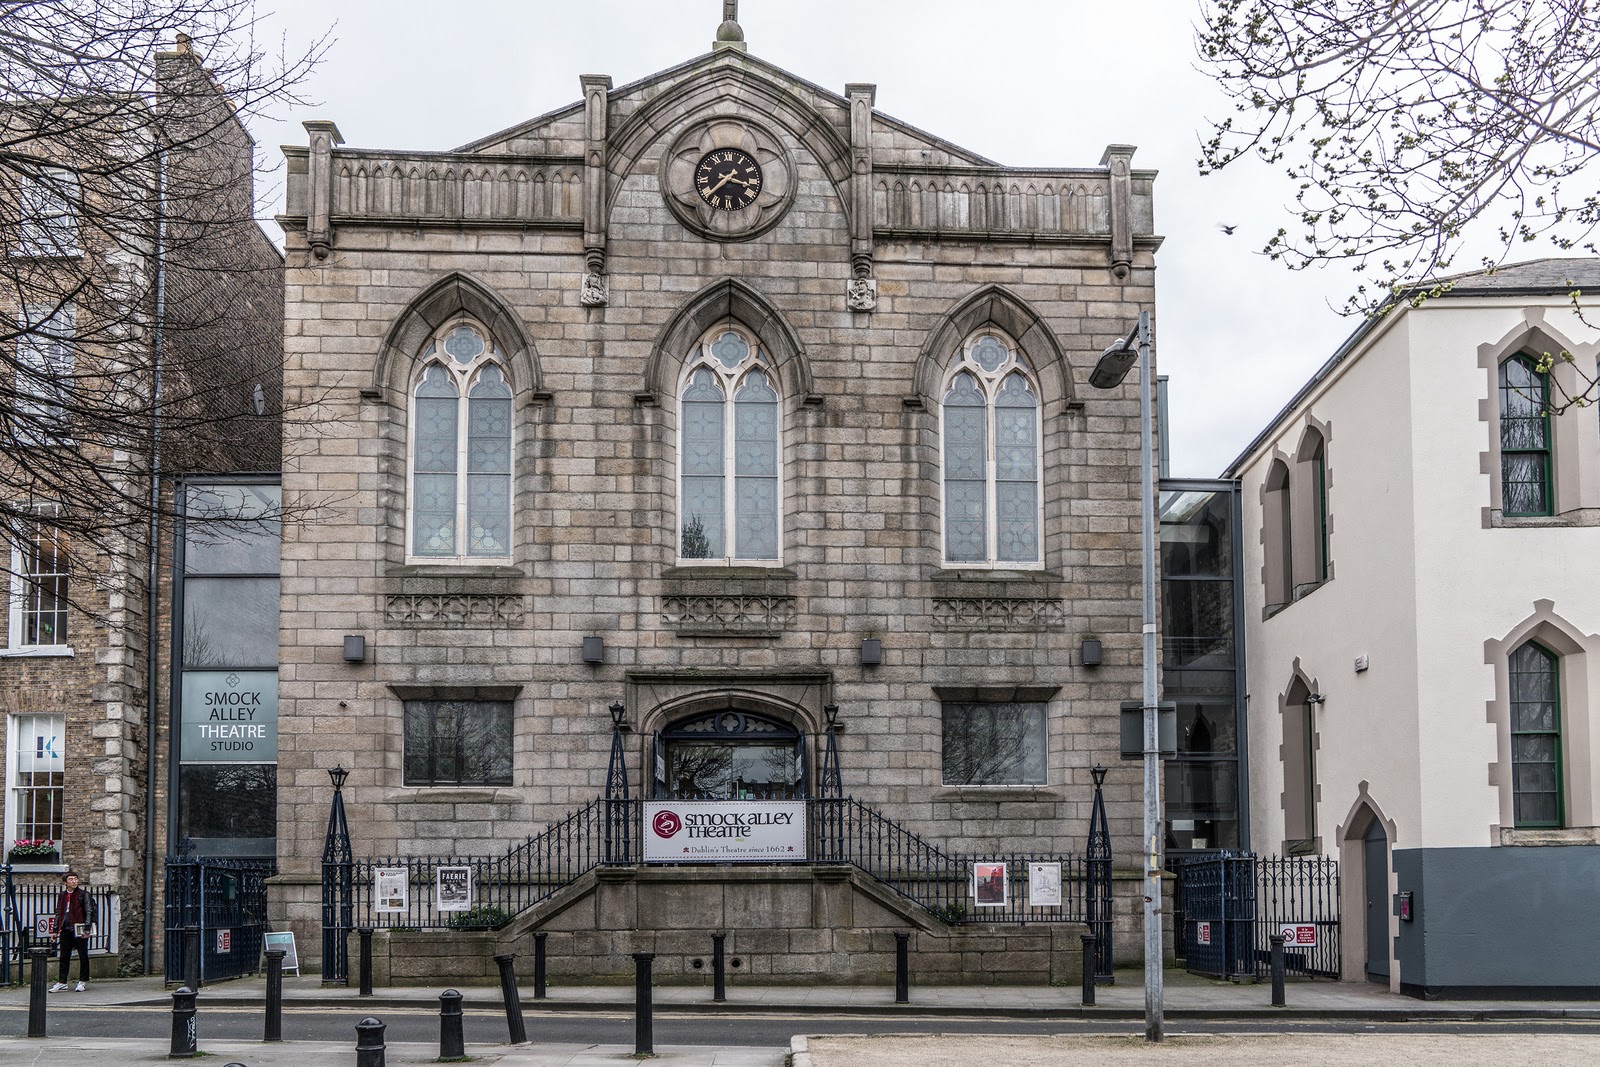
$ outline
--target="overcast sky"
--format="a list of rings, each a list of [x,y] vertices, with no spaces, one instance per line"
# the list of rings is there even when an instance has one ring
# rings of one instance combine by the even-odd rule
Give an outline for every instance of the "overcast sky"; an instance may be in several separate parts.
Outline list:
[[[837,93],[849,82],[875,82],[878,109],[1009,166],[1095,166],[1108,143],[1137,144],[1134,166],[1160,170],[1155,187],[1156,231],[1166,239],[1157,256],[1158,371],[1170,377],[1172,475],[1216,476],[1357,324],[1332,312],[1348,293],[1350,276],[1338,269],[1292,273],[1257,254],[1267,237],[1291,218],[1285,206],[1292,192],[1283,177],[1254,162],[1202,179],[1196,168],[1200,135],[1228,106],[1194,60],[1191,0],[742,0],[739,16],[751,53]],[[305,144],[304,119],[332,119],[352,147],[442,151],[578,100],[580,74],[610,74],[618,87],[708,51],[722,10],[718,0],[261,0],[293,47],[332,27],[334,42],[323,65],[303,89],[313,104],[249,124],[270,163],[272,211],[281,206],[281,144]],[[1219,224],[1239,226],[1229,237]]]

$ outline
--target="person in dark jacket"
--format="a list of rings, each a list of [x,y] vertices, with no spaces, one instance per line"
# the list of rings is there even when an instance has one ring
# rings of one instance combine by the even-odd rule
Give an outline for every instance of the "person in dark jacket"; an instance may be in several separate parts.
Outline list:
[[[80,886],[78,873],[69,870],[64,877],[64,888],[58,896],[54,917],[54,928],[60,949],[58,980],[51,988],[51,992],[67,991],[71,956],[76,949],[79,960],[79,973],[76,991],[85,991],[88,977],[88,947],[89,935],[97,923],[97,905],[93,897]]]

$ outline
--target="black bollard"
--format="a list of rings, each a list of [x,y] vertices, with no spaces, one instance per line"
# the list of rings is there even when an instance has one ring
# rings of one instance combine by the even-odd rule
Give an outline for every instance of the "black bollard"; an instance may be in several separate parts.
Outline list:
[[[201,932],[196,928],[186,928],[183,934],[183,982],[190,990],[197,991],[201,988]]]
[[[46,1038],[46,1014],[48,973],[51,956],[48,948],[34,948],[29,951],[31,968],[27,1037],[32,1038]]]
[[[173,1001],[169,1058],[192,1057],[198,1055],[196,1008],[197,993],[187,987],[181,987],[172,993]]]
[[[373,1017],[366,1017],[356,1024],[357,1037],[356,1054],[356,1067],[385,1067],[386,1047],[384,1040],[385,1024]]]
[[[544,999],[546,995],[546,942],[548,934],[544,932],[535,932],[534,937],[535,948],[534,959],[534,999]]]
[[[515,954],[501,954],[494,957],[499,969],[503,999],[509,1034],[510,1044],[519,1044],[526,1043],[527,1039],[514,965]]]
[[[636,1044],[635,1055],[653,1055],[653,1017],[651,997],[651,970],[654,953],[638,952],[632,955],[636,965]]]
[[[282,970],[285,953],[284,949],[272,949],[265,952],[267,963],[266,986],[266,1010],[263,1041],[268,1042],[282,1042],[283,975]]]
[[[909,934],[903,932],[895,933],[896,941],[896,1004],[909,1004],[909,978],[908,974]]]
[[[1082,954],[1081,980],[1082,990],[1081,1002],[1083,1006],[1096,1006],[1095,971],[1095,956],[1096,936],[1091,933],[1081,934]]]
[[[448,989],[440,995],[440,1046],[439,1059],[444,1061],[465,1059],[463,1028],[462,994],[454,989]]]
[[[373,927],[359,927],[358,931],[359,939],[359,996],[373,996],[372,967],[372,940],[374,931]]]
[[[1271,1005],[1277,1007],[1286,1006],[1284,936],[1281,933],[1270,935],[1271,951]]]
[[[726,938],[724,933],[713,934],[713,954],[714,1002],[726,1002],[725,949],[725,942]]]

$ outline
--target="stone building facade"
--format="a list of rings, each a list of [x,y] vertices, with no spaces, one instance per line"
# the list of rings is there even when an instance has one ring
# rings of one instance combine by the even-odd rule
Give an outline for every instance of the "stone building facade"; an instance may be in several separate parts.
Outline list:
[[[606,790],[614,702],[625,707],[625,763],[632,795],[806,796],[817,793],[827,705],[836,705],[844,791],[949,850],[1084,851],[1097,763],[1112,767],[1104,794],[1119,868],[1139,851],[1138,768],[1118,763],[1118,704],[1139,690],[1138,381],[1098,394],[1086,381],[1095,359],[1154,298],[1153,173],[1132,169],[1133,148],[1113,144],[1095,167],[1008,168],[874,110],[871,84],[827,91],[750,55],[731,19],[710,53],[628,85],[586,75],[579,102],[444,153],[346,148],[333,122],[306,122],[310,144],[288,149],[285,403],[315,405],[312,426],[285,434],[284,506],[316,517],[284,528],[275,920],[299,930],[303,958],[315,955],[319,873],[334,765],[350,770],[344,796],[357,855],[500,854]],[[793,745],[796,778],[696,769],[670,739],[727,711]],[[571,968],[576,957],[669,945],[642,903],[623,921],[602,902],[551,948]],[[1104,660],[1086,666],[1079,649],[1098,637]],[[364,638],[362,659],[345,658],[348,637]]]

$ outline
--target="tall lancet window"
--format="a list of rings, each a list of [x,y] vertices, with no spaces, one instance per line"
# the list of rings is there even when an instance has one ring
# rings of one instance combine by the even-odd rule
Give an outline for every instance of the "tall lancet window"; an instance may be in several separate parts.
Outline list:
[[[952,564],[1029,566],[1042,562],[1041,425],[1039,391],[1014,343],[992,330],[984,330],[967,340],[946,384],[942,405],[944,559]]]
[[[512,387],[489,333],[466,321],[448,325],[424,348],[413,386],[409,555],[423,561],[505,560],[511,556],[511,492],[513,468]]]
[[[759,342],[731,323],[712,329],[687,359],[680,392],[679,558],[688,563],[774,563],[779,560],[781,532],[781,406],[776,373]]]

